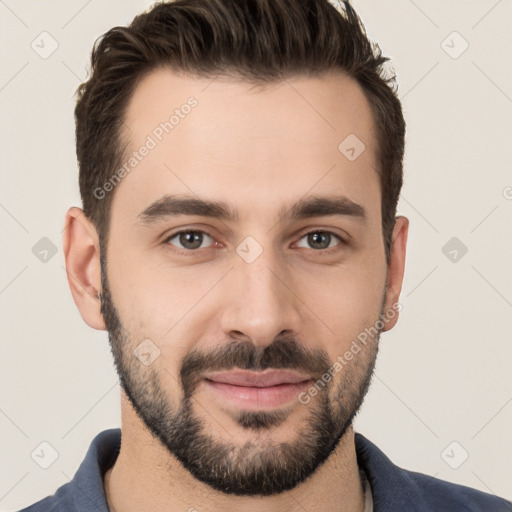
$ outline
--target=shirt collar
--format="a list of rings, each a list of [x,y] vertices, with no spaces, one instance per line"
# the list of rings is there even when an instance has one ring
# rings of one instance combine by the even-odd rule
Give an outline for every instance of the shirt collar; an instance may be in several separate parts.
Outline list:
[[[73,495],[76,510],[90,510],[96,512],[109,512],[103,484],[103,477],[107,470],[111,468],[115,462],[120,451],[121,439],[121,428],[113,428],[101,432],[93,439],[88,450],[85,458],[78,469],[71,483],[73,487]]]
[[[358,464],[365,472],[370,484],[375,512],[382,510],[388,512],[406,510],[413,510],[419,512],[427,512],[431,510],[421,497],[421,491],[408,473],[397,466],[374,444],[361,434],[355,432],[355,442]]]

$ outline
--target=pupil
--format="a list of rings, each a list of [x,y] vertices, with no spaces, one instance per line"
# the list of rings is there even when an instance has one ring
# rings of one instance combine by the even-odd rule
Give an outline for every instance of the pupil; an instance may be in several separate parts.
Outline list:
[[[196,248],[200,246],[201,244],[200,237],[201,239],[201,233],[197,232],[187,232],[181,234],[181,238],[180,242],[186,247],[188,243],[193,245],[193,247],[187,247],[190,248]]]
[[[320,243],[322,246],[321,241],[322,236],[323,238],[325,243],[326,238],[328,241],[328,235],[329,234],[320,232],[321,233],[314,233],[310,235],[310,242],[313,245],[317,244],[320,238]],[[323,244],[322,248],[326,248],[329,244],[327,241],[327,245]]]

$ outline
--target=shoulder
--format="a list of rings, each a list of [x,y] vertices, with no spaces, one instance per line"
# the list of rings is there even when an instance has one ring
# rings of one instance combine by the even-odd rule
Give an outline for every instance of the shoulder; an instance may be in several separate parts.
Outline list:
[[[425,512],[435,511],[440,512],[445,511],[456,512],[460,511],[469,512],[512,512],[512,502],[488,493],[483,492],[469,487],[441,480],[431,476],[401,468],[394,464],[379,448],[360,433],[355,433],[355,440],[358,463],[365,471],[371,487],[376,511],[384,510],[388,512],[402,510]]]
[[[512,512],[512,503],[495,495],[484,492],[462,485],[446,481],[427,475],[399,468],[405,478],[409,480],[411,484],[411,489],[416,489],[418,496],[436,510],[443,510],[473,512]]]
[[[98,512],[109,512],[103,486],[103,475],[114,463],[119,453],[121,438],[121,432],[119,428],[105,430],[96,435],[90,444],[85,457],[81,463],[72,480],[59,487],[54,493],[17,512],[72,512],[76,510],[94,510]]]
[[[54,494],[44,498],[17,512],[70,512],[75,510],[72,491],[71,487],[71,483],[67,483],[58,488]]]

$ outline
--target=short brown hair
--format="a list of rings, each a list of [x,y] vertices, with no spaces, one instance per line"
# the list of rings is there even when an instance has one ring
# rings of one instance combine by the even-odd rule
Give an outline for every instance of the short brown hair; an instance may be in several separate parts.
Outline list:
[[[221,74],[234,77],[252,84],[275,82],[294,75],[319,75],[324,72],[338,70],[355,79],[362,88],[371,106],[377,130],[382,226],[386,256],[388,263],[398,200],[403,181],[403,159],[405,139],[405,122],[396,90],[395,74],[387,77],[383,64],[390,59],[383,56],[378,45],[369,40],[363,24],[347,0],[339,10],[327,0],[177,0],[170,2],[159,2],[148,11],[136,16],[128,27],[114,27],[95,41],[91,57],[91,77],[78,87],[75,112],[77,157],[79,166],[79,181],[84,213],[94,224],[102,241],[107,242],[112,192],[99,200],[94,192],[110,178],[123,161],[124,144],[122,130],[127,104],[140,80],[149,72],[162,66],[202,77],[209,77]]]

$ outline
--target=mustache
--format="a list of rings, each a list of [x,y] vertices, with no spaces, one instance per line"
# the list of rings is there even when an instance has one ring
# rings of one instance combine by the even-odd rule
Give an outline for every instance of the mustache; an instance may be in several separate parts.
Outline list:
[[[184,357],[180,371],[180,380],[186,396],[190,396],[202,379],[204,374],[219,371],[229,371],[237,368],[245,370],[262,371],[268,368],[293,370],[310,375],[316,380],[321,378],[331,365],[327,352],[323,350],[308,348],[292,339],[278,339],[266,346],[255,346],[251,341],[232,341],[226,344],[219,345],[207,353],[199,349],[192,350]]]

